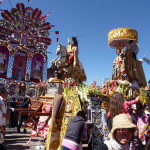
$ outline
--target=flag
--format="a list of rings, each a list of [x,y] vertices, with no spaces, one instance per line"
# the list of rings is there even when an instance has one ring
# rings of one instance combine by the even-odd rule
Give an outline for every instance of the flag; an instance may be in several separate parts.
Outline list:
[[[145,57],[143,57],[143,61],[144,61],[150,65],[150,59],[149,59]]]
[[[0,0],[0,4],[1,4],[6,0]]]
[[[40,19],[44,19],[50,15],[51,13],[50,11],[47,15],[40,17]]]
[[[59,31],[55,31],[55,34],[59,34]]]
[[[59,31],[55,31],[55,34],[58,35],[59,33]],[[56,39],[57,43],[59,40],[58,36]]]

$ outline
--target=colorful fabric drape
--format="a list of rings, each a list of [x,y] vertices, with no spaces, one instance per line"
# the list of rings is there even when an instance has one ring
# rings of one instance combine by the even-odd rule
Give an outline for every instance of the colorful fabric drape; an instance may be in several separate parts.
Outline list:
[[[70,119],[75,116],[78,111],[81,110],[80,99],[79,101],[78,93],[77,91],[69,89],[68,91],[64,93],[64,100],[63,104],[56,117],[55,119],[54,117],[50,125],[49,132],[46,139],[46,150],[61,150],[61,144],[66,132],[67,125]]]
[[[32,130],[30,134],[30,138],[33,138],[38,135],[42,137],[41,138],[45,139],[48,132],[49,127],[51,119],[51,114],[50,116],[40,116],[30,117],[27,121],[25,125],[25,128],[32,128]],[[48,113],[52,114],[50,113],[52,113],[52,102],[43,102],[43,103],[40,108],[39,108],[37,112]]]

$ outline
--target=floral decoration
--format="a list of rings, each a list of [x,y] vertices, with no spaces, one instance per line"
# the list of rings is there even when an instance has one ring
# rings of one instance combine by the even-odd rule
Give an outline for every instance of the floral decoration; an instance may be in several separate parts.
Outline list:
[[[101,106],[103,109],[108,110],[109,108],[109,102],[108,102],[104,100],[103,102],[102,100]]]
[[[41,82],[38,84],[39,94],[41,96],[45,96],[45,95],[47,91],[47,84],[45,82]]]
[[[140,88],[139,90],[140,102],[143,106],[147,104],[148,104],[149,99],[146,92],[145,92],[144,88]]]

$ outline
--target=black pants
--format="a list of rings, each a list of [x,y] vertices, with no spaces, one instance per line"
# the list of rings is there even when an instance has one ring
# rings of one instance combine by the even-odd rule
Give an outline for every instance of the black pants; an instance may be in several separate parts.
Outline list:
[[[0,150],[6,150],[6,148],[2,145],[4,144],[0,144]]]
[[[28,115],[25,115],[19,114],[18,129],[18,132],[20,132],[20,129],[24,120],[25,123],[28,118]],[[24,132],[26,132],[26,129],[24,129]]]
[[[15,127],[15,113],[11,111],[10,114],[9,124],[9,128],[10,128],[13,127],[11,128]]]

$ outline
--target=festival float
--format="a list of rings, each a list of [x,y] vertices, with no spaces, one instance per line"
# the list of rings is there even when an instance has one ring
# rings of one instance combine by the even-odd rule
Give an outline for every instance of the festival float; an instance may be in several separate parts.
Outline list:
[[[41,136],[42,139],[46,139],[46,149],[56,149],[61,146],[61,142],[65,133],[66,126],[68,122],[71,117],[75,116],[78,111],[81,110],[81,106],[77,91],[69,88],[64,93],[64,89],[62,86],[64,81],[70,85],[70,83],[81,83],[86,80],[85,72],[81,63],[78,57],[78,43],[75,37],[71,38],[68,42],[68,48],[60,44],[59,44],[56,52],[58,56],[56,60],[51,63],[52,65],[50,69],[48,69],[48,78],[47,75],[47,48],[51,43],[51,39],[47,36],[49,36],[49,31],[51,28],[51,24],[45,21],[46,17],[42,16],[42,12],[39,8],[34,9],[30,7],[25,7],[24,3],[17,3],[16,8],[12,8],[10,11],[6,10],[2,10],[1,16],[4,18],[0,20],[0,57],[1,63],[0,72],[1,84],[4,84],[6,88],[8,88],[10,98],[13,97],[22,97],[29,96],[32,103],[31,105],[31,109],[22,109],[16,108],[15,111],[20,113],[27,114],[30,116],[25,125],[25,128],[32,128],[30,135],[30,140],[36,136]]]
[[[30,7],[26,7],[23,3],[17,3],[16,8],[12,8],[10,11],[6,10],[2,10],[1,16],[4,18],[0,20],[0,79],[1,77],[0,83],[5,85],[8,90],[10,98],[15,97],[17,98],[22,97],[29,96],[32,102],[31,109],[15,109],[15,111],[20,113],[29,114],[30,116],[25,125],[25,128],[32,128],[30,136],[30,140],[36,136],[41,136],[44,140],[47,136],[46,145],[46,149],[55,149],[60,147],[63,137],[65,133],[66,126],[70,118],[76,115],[77,111],[81,110],[81,107],[77,91],[72,89],[68,88],[67,92],[63,92],[62,85],[64,81],[69,85],[75,83],[81,83],[86,80],[85,72],[81,63],[78,57],[78,40],[74,37],[70,38],[68,42],[68,48],[58,43],[58,47],[56,51],[58,58],[53,61],[50,69],[48,69],[48,78],[47,75],[47,47],[51,44],[51,40],[49,37],[49,31],[51,28],[51,24],[45,21],[46,17],[42,16],[42,12],[39,8],[34,9]],[[62,105],[60,113],[58,107],[61,103]],[[68,94],[68,90],[70,91]],[[75,106],[75,110],[73,106]]]
[[[108,37],[108,43],[110,47],[115,48],[118,56],[115,59],[113,63],[113,68],[112,79],[105,82],[100,86],[97,86],[97,83],[95,81],[90,86],[83,84],[85,78],[85,74],[82,69],[76,70],[75,66],[78,55],[72,57],[72,52],[70,55],[70,49],[74,49],[71,47],[70,40],[68,43],[68,48],[67,48],[60,44],[57,49],[55,53],[59,54],[60,49],[63,49],[64,55],[60,53],[59,57],[51,62],[50,72],[54,72],[53,70],[60,74],[61,78],[63,81],[63,100],[58,100],[59,102],[53,111],[54,111],[56,115],[56,107],[57,109],[57,115],[54,117],[52,117],[53,122],[52,120],[49,130],[46,142],[46,150],[55,149],[61,149],[61,143],[63,138],[64,138],[68,121],[74,116],[75,116],[77,111],[85,108],[87,114],[88,124],[93,124],[91,132],[92,136],[92,149],[95,150],[99,149],[99,145],[107,139],[109,131],[106,122],[106,115],[109,109],[109,103],[112,96],[114,92],[121,92],[127,101],[131,100],[139,94],[141,98],[140,100],[143,106],[148,103],[148,98],[145,90],[146,82],[145,75],[142,67],[142,63],[136,58],[138,51],[138,34],[136,30],[128,28],[118,28],[120,29],[115,29],[109,32]],[[58,98],[54,98],[56,103]],[[75,74],[70,74],[71,71]],[[75,40],[72,45],[74,45]],[[77,63],[80,64],[80,62]]]
[[[89,86],[82,83],[86,80],[86,75],[83,66],[79,59],[78,54],[79,49],[78,44],[77,37],[72,37],[68,39],[68,44],[67,48],[63,45],[59,43],[56,50],[57,58],[51,61],[51,67],[47,69],[47,53],[46,51],[52,40],[48,38],[51,27],[51,23],[45,22],[45,17],[42,17],[42,12],[39,8],[34,9],[30,7],[26,7],[21,3],[17,3],[16,8],[12,8],[10,11],[4,10],[1,14],[3,18],[0,22],[0,83],[5,85],[5,87],[9,89],[9,93],[10,97],[23,97],[29,95],[32,102],[31,110],[17,110],[27,114],[31,114],[25,125],[25,128],[32,128],[30,136],[30,140],[36,136],[41,136],[42,139],[47,139],[45,144],[46,150],[52,150],[61,149],[61,144],[65,134],[68,122],[71,118],[75,116],[78,111],[85,107],[89,124],[93,123],[92,134],[92,149],[97,150],[100,143],[104,141],[109,132],[106,123],[105,116],[109,108],[109,101],[113,93],[117,91],[121,92],[126,99],[129,100],[138,93],[144,97],[142,103],[144,106],[148,101],[144,88],[146,85],[146,81],[141,62],[135,58],[138,52],[138,34],[136,30],[128,28],[122,28],[111,30],[108,34],[108,43],[111,48],[116,48],[117,56],[113,63],[113,68],[112,79],[102,84],[102,86],[97,86],[95,81],[91,86]]]
[[[69,49],[64,46],[60,44],[58,44],[58,46],[56,50],[57,55],[61,55],[59,57],[51,62],[51,67],[48,71],[48,79],[45,85],[47,87],[47,91],[45,92],[44,96],[39,96],[40,100],[41,103],[37,103],[39,104],[36,108],[35,112],[30,111],[30,117],[27,121],[25,125],[25,128],[32,128],[29,141],[36,136],[40,135],[42,139],[46,139],[46,141],[45,145],[47,150],[52,150],[61,149],[61,144],[64,137],[68,122],[71,118],[75,116],[78,111],[81,110],[82,106],[83,106],[80,101],[79,94],[79,90],[77,90],[78,86],[77,85],[81,84],[86,80],[86,76],[84,70],[82,65],[81,67],[81,63],[78,58],[78,53],[70,52]],[[77,48],[75,49],[76,51],[78,47],[77,38],[76,40],[75,37],[72,39],[76,41],[75,45],[68,42],[68,46],[71,49]],[[65,52],[65,58],[64,56],[62,52]],[[74,56],[70,58],[69,57],[69,56]],[[65,49],[66,51],[63,50]],[[33,104],[32,107],[34,106]]]
[[[31,110],[18,110],[22,113],[27,114],[31,115],[25,124],[25,129],[32,128],[30,135],[29,143],[35,136],[39,136],[43,139],[46,139],[46,149],[61,149],[61,143],[65,133],[68,121],[74,116],[75,116],[78,111],[81,110],[81,102],[80,102],[78,90],[75,90],[76,85],[83,83],[86,79],[85,72],[79,60],[77,50],[78,52],[78,42],[74,36],[68,43],[68,48],[60,44],[59,43],[55,53],[58,55],[57,59],[51,61],[51,68],[48,69],[48,79],[45,84],[44,82],[38,82],[38,92],[40,96],[38,101],[34,98],[30,97],[31,101],[32,101]]]
[[[83,67],[78,57],[78,42],[76,37],[69,38],[68,45],[67,49],[64,45],[58,43],[58,46],[56,50],[57,58],[51,61],[51,66],[48,71],[48,78],[49,76],[47,93],[44,95],[50,97],[50,95],[54,95],[54,105],[53,105],[51,121],[49,126],[49,130],[46,139],[46,150],[54,150],[59,149],[61,150],[61,144],[66,132],[67,125],[70,119],[75,116],[78,111],[82,109],[82,105],[79,96],[78,85],[83,83],[86,79],[86,75]]]
[[[109,32],[108,35],[108,44],[111,48],[115,48],[116,50],[117,56],[114,60],[113,63],[113,68],[112,77],[111,81],[110,79],[105,82],[100,86],[96,86],[96,82],[90,87],[88,91],[90,96],[90,106],[92,115],[92,122],[94,125],[92,131],[93,129],[92,149],[97,150],[99,146],[107,137],[109,132],[106,123],[106,114],[108,110],[109,106],[109,100],[115,92],[121,92],[124,98],[129,101],[133,99],[138,95],[140,96],[140,101],[143,106],[147,105],[149,100],[148,95],[147,97],[147,92],[145,89],[146,85],[147,85],[141,61],[137,60],[137,55],[139,50],[138,43],[138,33],[136,30],[129,28],[117,28],[119,29],[114,29]]]
[[[142,62],[137,59],[137,55],[139,51],[138,40],[138,33],[136,30],[129,28],[117,28],[119,29],[114,29],[109,32],[108,35],[108,42],[109,46],[116,49],[117,57],[114,59],[113,64],[112,80],[108,81],[106,86],[109,87],[107,93],[107,94],[111,96],[114,91],[116,90],[121,92],[128,100],[131,99],[141,92],[145,92],[144,88],[148,85],[147,84],[144,72],[142,65]],[[143,105],[145,103],[146,105],[147,101],[143,101]],[[117,87],[116,89],[113,87]]]
[[[52,145],[49,143],[49,139],[46,144],[47,150],[51,149],[61,149],[61,142],[65,134],[67,123],[71,117],[75,116],[74,112],[78,105],[78,110],[82,108],[86,107],[88,122],[90,124],[92,123],[93,125],[91,133],[92,135],[92,149],[95,150],[99,149],[99,145],[107,139],[109,131],[106,122],[106,115],[109,109],[109,103],[113,93],[117,92],[121,92],[125,99],[129,101],[133,99],[138,95],[140,95],[140,101],[143,106],[147,105],[149,100],[145,90],[146,85],[147,85],[141,61],[137,60],[137,55],[139,50],[138,47],[138,34],[136,30],[129,28],[121,28],[112,30],[108,34],[108,42],[109,46],[116,49],[117,56],[113,62],[113,66],[112,79],[105,82],[100,86],[97,86],[97,83],[95,81],[89,86],[82,83],[76,82],[75,78],[72,77],[68,83],[68,79],[65,83],[64,90],[64,100],[65,104],[63,106],[61,110],[61,116],[63,113],[63,119],[59,125],[59,134],[56,132],[59,137],[60,138],[56,140],[52,140]],[[68,62],[73,62],[71,61],[66,62],[65,60],[63,63],[63,69],[64,73],[68,66]],[[55,61],[57,66],[60,70],[60,63],[55,59],[52,63],[52,68]],[[79,95],[81,101],[75,104],[75,101]],[[50,139],[54,139],[51,137],[55,137],[53,132],[51,130],[50,132],[52,136],[48,138]],[[76,98],[71,94],[76,94]],[[56,127],[54,131],[58,131]],[[53,145],[53,148],[51,147]]]
[[[24,96],[27,94],[37,99],[39,95],[38,85],[37,83],[41,82],[45,82],[47,79],[47,54],[46,50],[51,43],[51,39],[49,37],[49,31],[51,28],[51,24],[45,21],[45,19],[42,15],[42,11],[38,8],[34,9],[30,7],[25,7],[24,3],[17,3],[15,8],[13,8],[9,11],[4,9],[1,13],[1,16],[4,18],[0,20],[0,73],[1,83],[5,83],[5,85],[9,90],[9,96],[17,97]]]
[[[27,123],[25,128],[32,127],[33,131],[36,129],[39,134],[41,131],[41,137],[45,138],[48,128],[48,123],[52,113],[51,112],[53,100],[53,96],[48,97],[48,99],[42,98],[44,97],[39,98],[39,96],[45,95],[47,90],[47,83],[46,85],[47,77],[47,47],[51,44],[51,40],[49,37],[49,31],[52,25],[45,20],[46,16],[42,16],[42,12],[39,8],[34,9],[30,7],[26,7],[23,3],[17,3],[16,8],[12,8],[10,11],[6,10],[2,10],[1,16],[4,18],[0,20],[0,84],[3,84],[8,90],[9,94],[9,98],[13,97],[18,98],[22,97],[23,98],[27,96],[30,97],[31,103],[31,109],[16,108],[14,112],[21,112],[19,113],[29,114],[30,116]],[[35,132],[32,132],[31,137],[38,135]]]
[[[116,58],[113,63],[113,70],[112,79],[115,80],[126,80],[130,82],[134,86],[140,87],[144,87],[147,85],[144,72],[143,70],[142,63],[141,61],[137,60],[137,55],[139,51],[138,42],[138,34],[136,30],[129,28],[118,28],[120,29],[115,29],[110,31],[108,34],[108,43],[110,47],[116,48],[116,52],[118,56]],[[126,49],[123,49],[124,48]]]

